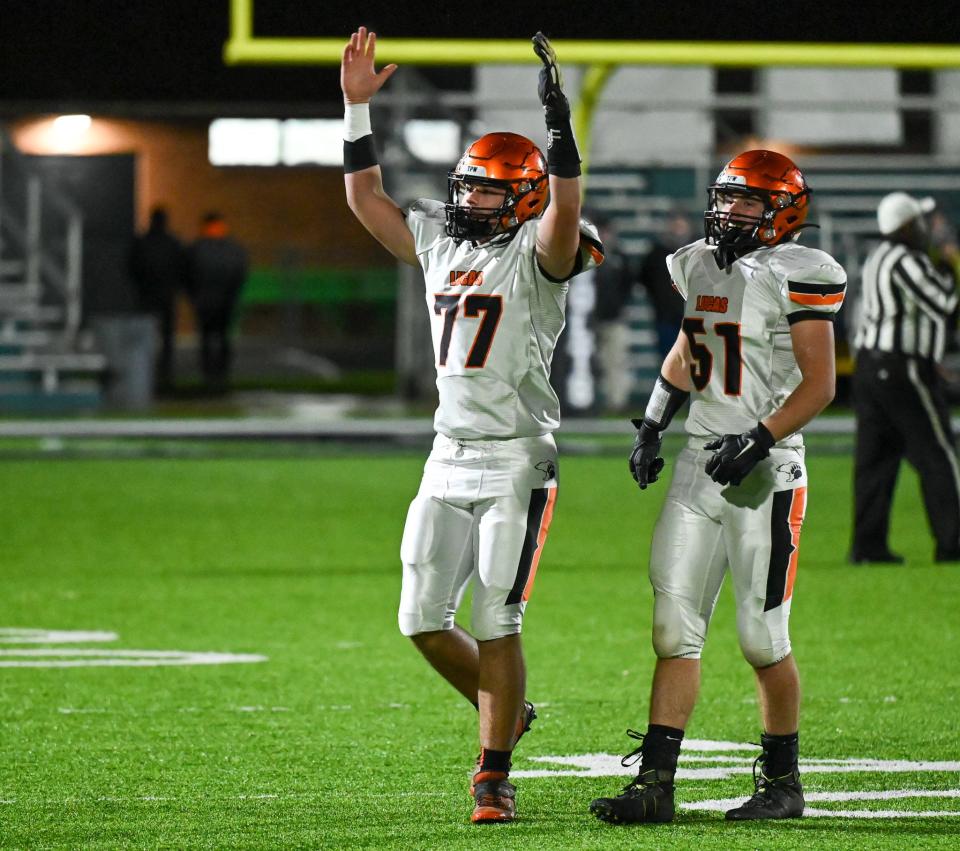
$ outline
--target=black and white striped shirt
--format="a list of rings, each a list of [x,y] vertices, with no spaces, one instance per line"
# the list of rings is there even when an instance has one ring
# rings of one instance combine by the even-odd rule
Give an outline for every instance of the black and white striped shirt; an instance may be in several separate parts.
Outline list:
[[[867,258],[862,275],[860,321],[855,340],[856,349],[871,349],[940,362],[946,343],[948,318],[957,305],[957,295],[953,280],[937,271],[925,253],[895,242],[883,241]]]

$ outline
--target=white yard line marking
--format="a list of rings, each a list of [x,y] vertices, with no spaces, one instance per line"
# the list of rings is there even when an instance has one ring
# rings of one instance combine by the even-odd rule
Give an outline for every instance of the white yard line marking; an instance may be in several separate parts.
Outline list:
[[[215,652],[45,647],[21,647],[7,648],[0,646],[0,668],[134,667],[209,665],[254,663],[267,661],[268,657],[257,654],[239,654]],[[119,634],[108,631],[74,631],[33,628],[0,628],[0,645],[43,644],[73,644],[116,641]]]
[[[807,802],[875,801],[880,800],[889,801],[922,798],[949,799],[960,798],[960,789],[934,790],[903,789],[899,790],[861,791],[811,792],[804,793]],[[869,819],[960,817],[960,810],[901,810],[833,809],[812,807],[808,805],[804,810],[804,817],[823,817]],[[682,810],[721,812],[742,805],[744,798],[717,799],[684,803],[680,806]]]
[[[117,641],[118,633],[105,631],[79,631],[51,630],[31,628],[0,628],[0,644],[68,644]]]
[[[804,796],[807,801],[832,801],[836,802],[856,800],[898,800],[908,798],[960,798],[960,789],[932,790],[902,789],[900,790],[859,791],[804,792]]]
[[[923,818],[932,818],[955,817],[960,816],[960,811],[937,811],[879,810],[823,810],[809,807],[804,809],[804,816],[811,817],[823,817],[869,819]]]
[[[912,799],[960,799],[960,789],[935,790],[931,789],[874,790],[810,791],[805,793],[806,802],[805,815],[810,817],[873,819],[960,817],[960,810],[872,809],[837,809],[809,806],[810,803],[832,803],[866,801],[908,801]],[[757,753],[757,745],[707,740],[689,740],[684,742],[676,775],[677,779],[722,780],[738,775],[751,776],[753,769],[752,754]],[[960,771],[960,760],[935,761],[927,760],[916,761],[847,758],[843,759],[809,759],[799,761],[803,775],[861,773],[878,773],[882,774],[934,772],[954,773]],[[513,778],[631,776],[636,772],[635,766],[623,767],[619,755],[594,754],[529,757],[531,762],[550,763],[564,768],[520,770],[511,771]],[[680,803],[681,810],[720,812],[742,805],[746,795],[739,797]],[[718,752],[750,751],[752,755],[709,755]]]
[[[560,777],[564,776],[599,777],[633,776],[636,768],[621,766],[621,756],[601,753],[567,756],[540,756],[527,758],[532,762],[554,764],[565,768],[512,770],[511,776],[517,778]],[[801,772],[809,774],[934,772],[960,772],[960,761],[923,761],[856,759],[809,759],[800,761]],[[753,758],[736,759],[688,753],[684,746],[677,772],[677,779],[720,780],[743,774],[751,774]],[[714,763],[709,767],[696,767],[697,763]]]
[[[257,654],[236,654],[216,652],[142,650],[127,650],[72,648],[20,648],[14,649],[0,649],[0,668],[57,668],[80,667],[138,667],[243,664],[268,661],[268,657]]]

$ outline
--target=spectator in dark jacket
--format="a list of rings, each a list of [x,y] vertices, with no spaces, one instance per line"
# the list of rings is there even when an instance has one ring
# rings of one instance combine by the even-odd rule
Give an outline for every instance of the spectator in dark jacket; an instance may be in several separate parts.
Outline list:
[[[176,301],[178,292],[184,288],[185,254],[183,245],[167,228],[167,212],[161,206],[152,210],[148,229],[134,238],[129,257],[129,273],[134,285],[137,310],[157,318],[160,335],[160,348],[157,364],[157,378],[159,390],[167,390],[172,386],[176,319]]]
[[[189,286],[201,337],[201,365],[205,386],[212,391],[223,391],[228,387],[232,356],[230,337],[230,326],[237,302],[248,274],[248,259],[246,250],[229,235],[227,224],[221,214],[210,212],[204,217],[199,238],[188,249]]]

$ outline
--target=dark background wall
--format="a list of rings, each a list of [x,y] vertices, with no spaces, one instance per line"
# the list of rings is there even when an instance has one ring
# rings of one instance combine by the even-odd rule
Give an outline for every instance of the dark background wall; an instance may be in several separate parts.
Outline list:
[[[221,53],[229,31],[229,0],[165,0],[161,4],[123,0],[4,0],[0,14],[0,114],[12,114],[27,105],[45,103],[57,112],[82,103],[99,103],[103,112],[143,101],[179,109],[185,104],[217,104],[221,112],[235,106],[267,102],[307,106],[319,114],[337,114],[340,100],[336,67],[226,67]],[[525,7],[503,0],[487,0],[481,5],[382,2],[306,4],[299,0],[254,0],[254,35],[345,38],[360,24],[367,24],[383,37],[527,38],[540,28],[553,38],[609,38],[630,39],[925,42],[956,43],[960,34],[960,19],[952,3],[916,2],[908,10],[874,0],[851,3],[760,3],[750,0],[664,2],[600,2],[586,8],[582,2],[544,2]],[[469,83],[469,69],[430,69],[437,84],[462,88]]]

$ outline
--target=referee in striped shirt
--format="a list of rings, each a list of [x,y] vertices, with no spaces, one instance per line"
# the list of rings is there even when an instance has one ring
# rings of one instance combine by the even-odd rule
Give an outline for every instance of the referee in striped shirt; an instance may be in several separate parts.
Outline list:
[[[888,537],[891,503],[901,460],[905,458],[919,473],[926,511],[936,540],[935,561],[960,561],[960,474],[943,383],[938,370],[951,329],[949,320],[958,303],[953,276],[939,273],[926,254],[930,239],[925,214],[933,209],[933,199],[918,200],[900,191],[885,196],[878,207],[878,222],[883,241],[868,256],[863,271],[860,322],[855,339],[854,407],[857,419],[855,463],[855,504],[853,538],[850,559],[853,563],[902,563],[903,558],[889,550]],[[950,244],[943,253],[951,259],[957,256],[957,246]]]

